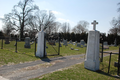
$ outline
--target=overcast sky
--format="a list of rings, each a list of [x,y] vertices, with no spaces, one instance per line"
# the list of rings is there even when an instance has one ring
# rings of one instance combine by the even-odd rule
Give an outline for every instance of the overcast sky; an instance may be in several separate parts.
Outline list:
[[[96,28],[97,30],[101,32],[106,32],[107,34],[108,30],[113,26],[110,25],[110,21],[111,21],[113,17],[117,17],[116,18],[120,15],[120,11],[118,14],[117,10],[120,6],[120,5],[116,5],[120,2],[119,0],[34,0],[34,4],[35,4],[40,7],[38,8],[41,10],[53,10],[51,11],[55,14],[56,18],[56,21],[58,21],[62,23],[65,22],[69,22],[71,27],[71,29],[76,25],[77,25],[78,22],[82,20],[88,21],[89,23],[90,24],[88,29],[91,30],[93,29],[93,25],[92,27],[91,23],[94,19],[95,20],[99,23],[98,24]],[[10,13],[14,5],[15,5],[21,0],[1,0],[0,3],[1,1],[0,10],[0,17],[3,17],[4,15],[5,14]],[[0,29],[2,29],[2,21],[0,21]]]

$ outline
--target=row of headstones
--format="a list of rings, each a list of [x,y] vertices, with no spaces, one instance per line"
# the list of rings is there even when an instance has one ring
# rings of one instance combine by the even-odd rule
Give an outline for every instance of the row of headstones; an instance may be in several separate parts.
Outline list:
[[[86,47],[85,44],[86,44],[84,40],[81,40],[80,43],[76,43],[78,42],[77,41],[73,42],[72,41],[71,39],[68,44],[67,40],[64,40],[63,38],[63,45],[68,46],[66,45],[71,44],[76,45],[77,44],[77,47],[81,47],[82,44],[85,48]],[[32,43],[34,42],[30,43],[30,38],[28,37],[25,38],[25,43],[24,47],[26,48],[30,48],[31,46],[29,45],[34,44]],[[59,42],[57,41],[59,40],[50,40],[49,43],[51,45],[57,45],[55,43]],[[6,38],[5,40],[5,44],[9,44],[10,42],[9,43],[9,38]],[[61,43],[60,46],[61,47],[62,47]]]
[[[30,38],[28,37],[25,38],[25,43],[24,47],[26,48],[30,48],[31,46],[30,45],[34,43],[33,42],[30,44]],[[9,37],[6,37],[5,40],[5,44],[10,44]],[[13,45],[16,46],[16,43]]]
[[[72,42],[72,40],[69,41],[69,43],[67,42],[68,41],[63,39],[63,45],[68,46],[68,44],[70,44],[76,45],[77,44],[77,47],[81,47],[81,45],[84,47],[86,47],[85,43],[86,44],[84,40],[81,40],[80,43],[78,43],[76,42],[78,41]]]

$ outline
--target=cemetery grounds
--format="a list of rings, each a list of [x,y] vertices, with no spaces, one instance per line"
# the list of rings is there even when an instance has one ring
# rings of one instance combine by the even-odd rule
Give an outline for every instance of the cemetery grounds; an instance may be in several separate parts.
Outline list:
[[[82,63],[66,68],[68,69],[63,69],[62,71],[58,71],[44,75],[35,79],[36,80],[38,80],[42,78],[43,79],[47,80],[52,79],[50,80],[62,79],[60,80],[65,79],[65,80],[69,79],[73,79],[75,80],[82,79],[92,79],[90,80],[97,79],[103,79],[101,80],[106,79],[115,80],[120,79],[114,77],[117,73],[117,68],[113,66],[113,65],[116,60],[117,63],[117,55],[112,55],[110,72],[109,74],[107,73],[109,58],[109,56],[108,56],[104,58],[102,63],[100,65],[100,72],[96,72],[90,71],[86,69],[84,69],[84,63]],[[18,42],[17,53],[15,51],[15,45],[14,47],[15,41],[11,41],[10,44],[3,44],[3,49],[0,49],[0,66],[5,65],[11,65],[27,62],[38,60],[40,60],[40,58],[35,57],[35,44],[34,42],[31,46],[31,48],[24,48],[24,46],[25,42]],[[49,46],[46,42],[46,44],[48,47],[48,49],[46,49],[48,55],[51,55],[46,57],[48,58],[64,56],[75,55],[81,54],[85,54],[86,52],[86,47],[80,48],[81,47],[76,47],[76,45],[68,44],[70,46],[64,46],[62,45],[61,49],[60,47],[60,55],[54,55],[52,54],[57,54],[54,50],[50,44]],[[109,50],[113,50],[118,50],[118,47],[114,47],[112,46],[108,48],[110,49]],[[75,49],[79,49],[79,51],[72,50],[70,49],[71,47]],[[1,39],[0,41],[0,46],[1,44]],[[108,51],[108,49],[106,49],[107,51]],[[56,45],[58,45],[57,43]],[[57,46],[56,48],[58,48]]]
[[[41,59],[37,57],[35,57],[35,44],[34,42],[31,46],[31,48],[24,48],[25,42],[23,41],[17,42],[17,52],[16,54],[16,49],[15,51],[16,47],[13,45],[15,45],[15,41],[10,41],[10,44],[5,44],[5,42],[3,39],[3,49],[1,49],[2,42],[0,39],[0,66],[5,65],[11,65],[21,63],[32,61],[39,60]],[[60,55],[57,54],[59,53],[55,52],[59,50],[58,49],[58,43],[55,44],[57,45],[49,45],[47,41],[46,44],[46,46],[49,48],[46,48],[47,56],[47,58],[59,57],[63,56],[76,55],[80,54],[84,54],[86,50],[86,47],[80,48],[81,47],[76,47],[76,45],[68,44],[70,46],[64,46],[63,43],[61,48],[60,46]],[[71,47],[75,49],[79,49],[79,51],[72,50],[70,49]],[[36,45],[36,50],[37,48],[37,43]],[[56,49],[56,51],[55,51],[54,49]]]

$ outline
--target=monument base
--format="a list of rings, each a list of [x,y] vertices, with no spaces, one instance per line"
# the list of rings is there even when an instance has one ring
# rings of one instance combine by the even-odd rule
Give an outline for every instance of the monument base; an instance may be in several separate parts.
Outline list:
[[[31,45],[24,45],[24,48],[31,48]]]
[[[37,49],[36,56],[39,57],[45,57],[47,55],[46,51],[46,47],[45,34],[44,32],[40,31],[38,34],[38,40]]]
[[[90,70],[95,71],[99,70],[99,63],[100,65],[99,58],[99,38],[100,34],[99,31],[93,30],[91,31],[89,31],[87,45],[87,49],[86,58],[84,63],[84,67]]]
[[[85,68],[90,70],[95,71],[99,70],[99,61],[87,60],[85,60],[84,65]]]

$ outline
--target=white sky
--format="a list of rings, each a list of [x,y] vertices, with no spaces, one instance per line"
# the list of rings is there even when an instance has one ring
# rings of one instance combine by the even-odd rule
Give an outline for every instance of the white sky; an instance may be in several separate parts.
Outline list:
[[[89,30],[92,30],[93,29],[93,25],[92,27],[91,22],[93,22],[93,20],[95,20],[99,23],[98,24],[96,28],[97,30],[101,32],[106,32],[106,34],[111,27],[110,22],[114,16],[115,17],[117,18],[119,16],[120,12],[118,14],[117,10],[120,6],[116,4],[120,2],[119,0],[34,0],[34,4],[38,5],[41,11],[42,10],[52,10],[56,17],[56,20],[62,23],[65,22],[69,22],[71,26],[72,29],[80,20],[84,20],[89,22],[90,23],[89,28]],[[3,17],[4,15],[5,14],[10,13],[14,5],[15,5],[21,0],[1,0],[0,3],[1,1],[0,9],[1,13],[0,11],[0,17]],[[0,20],[0,29],[2,29],[2,23]]]

